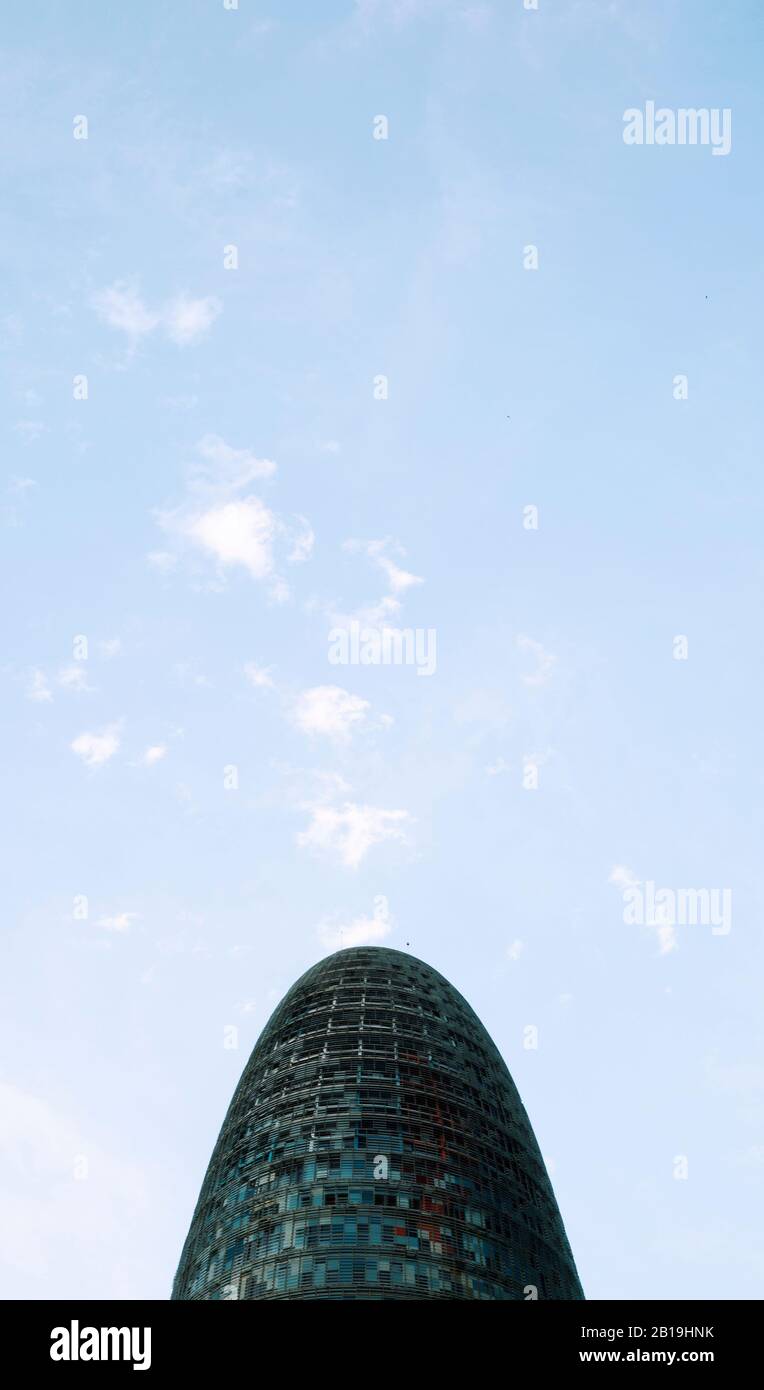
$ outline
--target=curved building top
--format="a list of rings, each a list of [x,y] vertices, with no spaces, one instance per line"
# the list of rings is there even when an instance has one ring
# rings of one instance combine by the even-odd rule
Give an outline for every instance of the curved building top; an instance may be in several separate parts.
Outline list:
[[[256,1044],[234,1094],[206,1174],[173,1287],[174,1299],[484,1299],[582,1299],[583,1295],[556,1201],[531,1125],[504,1061],[472,1008],[442,975],[410,954],[386,948],[367,946],[340,950],[307,970],[279,1003]]]

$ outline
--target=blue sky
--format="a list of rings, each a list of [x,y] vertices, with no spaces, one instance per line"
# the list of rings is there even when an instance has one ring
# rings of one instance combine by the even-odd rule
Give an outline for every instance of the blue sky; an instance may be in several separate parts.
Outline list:
[[[7,14],[3,40],[3,547],[7,616],[3,658],[6,903],[1,989],[0,1295],[166,1298],[212,1145],[242,1066],[276,1002],[304,969],[335,946],[368,940],[414,951],[462,990],[504,1052],[546,1156],[586,1293],[590,1298],[761,1298],[764,1083],[761,1012],[761,630],[762,10],[754,0],[579,0],[374,0],[270,1],[160,0],[106,8],[36,0]],[[623,112],[646,105],[731,110],[732,149],[623,144]],[[353,622],[437,633],[437,667],[331,664],[328,634]],[[624,889],[650,880],[660,889],[731,890],[731,925],[624,922]]]

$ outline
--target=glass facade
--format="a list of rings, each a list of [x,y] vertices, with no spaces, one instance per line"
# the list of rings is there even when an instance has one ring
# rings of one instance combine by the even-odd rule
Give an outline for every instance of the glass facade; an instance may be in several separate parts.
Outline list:
[[[207,1170],[173,1286],[173,1300],[333,1299],[338,1300],[444,1299],[580,1299],[584,1297],[551,1185],[525,1110],[503,1060],[476,1015],[456,990],[431,967],[404,953],[374,946],[338,951],[306,972],[278,1005],[256,1045],[235,1092]]]

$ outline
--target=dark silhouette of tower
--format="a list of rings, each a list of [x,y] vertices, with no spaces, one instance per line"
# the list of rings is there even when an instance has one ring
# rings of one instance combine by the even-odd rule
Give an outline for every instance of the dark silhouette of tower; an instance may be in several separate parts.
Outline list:
[[[173,1285],[173,1300],[294,1299],[386,1300],[396,1299],[576,1300],[584,1297],[551,1185],[522,1102],[501,1056],[469,1004],[439,973],[410,955],[381,947],[340,950],[307,971],[278,1005],[256,1045],[239,1082],[209,1164]]]

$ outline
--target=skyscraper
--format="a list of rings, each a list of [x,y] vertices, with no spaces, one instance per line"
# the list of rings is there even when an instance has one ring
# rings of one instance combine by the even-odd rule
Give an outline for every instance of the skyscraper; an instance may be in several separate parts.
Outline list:
[[[366,947],[338,951],[304,973],[276,1008],[253,1051],[234,1094],[205,1177],[174,1282],[172,1297],[179,1300],[280,1299],[396,1300],[401,1299],[583,1299],[583,1294],[555,1198],[527,1115],[504,1062],[476,1015],[458,992],[435,970],[410,955],[384,948]]]

